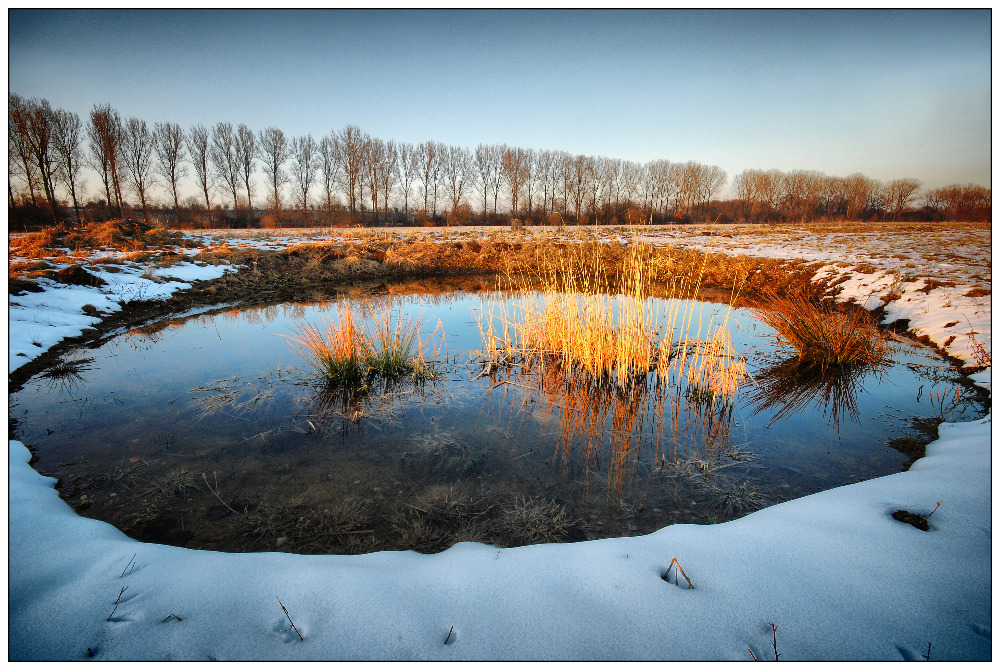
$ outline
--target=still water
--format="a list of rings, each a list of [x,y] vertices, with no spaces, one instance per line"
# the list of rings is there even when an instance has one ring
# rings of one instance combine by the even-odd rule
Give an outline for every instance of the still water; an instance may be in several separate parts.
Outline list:
[[[905,469],[919,445],[917,425],[975,418],[983,408],[965,380],[927,349],[900,341],[892,364],[835,381],[798,377],[771,329],[743,310],[705,301],[689,307],[703,320],[725,314],[735,350],[746,359],[751,378],[730,405],[717,407],[668,390],[643,387],[628,394],[557,380],[544,370],[500,369],[487,374],[475,354],[483,346],[479,325],[487,298],[482,291],[458,290],[436,293],[420,286],[393,286],[340,297],[355,301],[392,299],[395,308],[420,319],[426,335],[436,330],[437,379],[419,385],[403,380],[350,398],[324,392],[287,338],[305,323],[322,324],[335,314],[336,302],[325,301],[218,310],[159,322],[112,336],[97,346],[68,353],[60,366],[28,382],[8,400],[16,436],[35,450],[38,471],[60,478],[60,494],[83,515],[105,520],[140,539],[198,548],[237,551],[275,550],[308,553],[354,553],[388,549],[441,550],[460,540],[482,541],[501,546],[648,533],[671,523],[713,523],[735,518],[776,502]],[[493,300],[513,304],[517,296],[494,294]]]

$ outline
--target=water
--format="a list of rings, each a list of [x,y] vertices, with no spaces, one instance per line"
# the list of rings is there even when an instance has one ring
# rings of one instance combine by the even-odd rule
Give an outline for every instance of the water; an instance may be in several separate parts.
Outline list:
[[[306,320],[317,325],[335,314],[336,302],[295,303],[218,311],[161,322],[112,337],[96,347],[67,353],[62,366],[32,380],[9,399],[17,437],[36,450],[38,470],[60,478],[60,494],[84,515],[107,520],[140,539],[207,549],[353,553],[385,549],[440,550],[461,539],[489,542],[500,546],[648,533],[670,523],[724,521],[776,502],[903,469],[913,457],[894,447],[914,446],[914,418],[960,420],[977,417],[983,408],[964,380],[926,349],[901,342],[892,364],[829,387],[789,375],[769,327],[736,309],[728,321],[735,348],[747,361],[756,385],[747,385],[730,408],[719,409],[648,386],[627,395],[566,383],[552,371],[501,369],[486,375],[473,353],[483,347],[475,314],[483,310],[484,294],[472,291],[427,292],[425,288],[396,286],[381,290],[408,314],[419,315],[428,334],[438,326],[438,380],[377,386],[360,399],[321,392],[287,338]],[[699,303],[694,317],[707,323],[711,314],[726,314],[727,305]],[[795,396],[805,386],[820,393]]]

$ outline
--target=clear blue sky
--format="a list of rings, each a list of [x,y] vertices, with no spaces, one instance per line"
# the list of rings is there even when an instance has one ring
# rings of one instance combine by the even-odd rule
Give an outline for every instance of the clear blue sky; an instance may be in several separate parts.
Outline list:
[[[427,139],[472,148],[484,142],[644,161],[660,158],[720,165],[731,178],[745,168],[813,169],[840,176],[859,171],[880,180],[914,176],[930,188],[960,181],[990,185],[991,15],[984,10],[832,10],[469,11],[29,10],[9,10],[9,90],[86,116],[95,104],[109,103],[123,115],[182,124],[246,123],[256,131],[273,124],[289,135],[323,135],[352,123],[373,136],[416,143]]]

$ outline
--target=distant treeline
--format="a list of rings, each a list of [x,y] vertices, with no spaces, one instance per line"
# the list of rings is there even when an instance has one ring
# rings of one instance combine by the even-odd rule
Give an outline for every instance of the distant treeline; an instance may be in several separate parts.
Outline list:
[[[338,225],[443,225],[528,223],[562,225],[666,223],[699,221],[750,222],[861,220],[990,221],[991,189],[973,183],[921,190],[919,181],[907,177],[884,182],[857,173],[840,178],[813,171],[745,170],[732,179],[735,198],[723,201],[716,198],[729,179],[719,166],[662,159],[641,163],[626,160],[487,144],[472,149],[429,141],[415,144],[372,137],[352,124],[322,137],[289,137],[273,126],[255,132],[243,124],[220,122],[209,128],[199,124],[185,130],[176,124],[122,118],[110,105],[96,105],[84,121],[75,113],[11,93],[9,97],[9,204],[11,229],[27,229],[68,220],[89,221],[128,217],[155,218],[168,225],[255,227]],[[82,172],[89,169],[98,175],[98,190],[86,193]],[[183,185],[199,194],[181,199]]]

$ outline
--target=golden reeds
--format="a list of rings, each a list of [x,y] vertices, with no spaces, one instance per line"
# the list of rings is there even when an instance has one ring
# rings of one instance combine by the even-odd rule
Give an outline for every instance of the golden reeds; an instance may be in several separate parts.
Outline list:
[[[869,313],[859,307],[844,313],[830,305],[817,303],[802,294],[780,295],[771,293],[751,310],[755,316],[776,330],[781,338],[794,348],[801,364],[822,368],[844,368],[852,366],[871,366],[883,363],[893,350],[889,336],[881,331]]]
[[[436,357],[442,336],[440,323],[426,340],[421,333],[421,321],[419,317],[404,317],[398,309],[393,311],[390,301],[384,301],[379,305],[365,304],[361,309],[363,318],[370,323],[367,327],[361,323],[354,309],[344,301],[336,305],[337,320],[329,320],[322,329],[304,320],[299,322],[297,335],[284,335],[295,344],[295,350],[316,371],[326,387],[364,387],[376,380],[389,381],[407,376],[417,381],[429,379],[435,375],[434,367],[425,354],[428,345],[432,346],[431,357]]]
[[[537,277],[535,284],[521,282],[510,303],[492,295],[477,318],[484,346],[477,356],[492,379],[500,369],[526,377],[524,387],[540,390],[541,408],[545,414],[558,415],[561,460],[565,466],[575,448],[583,448],[583,466],[588,471],[592,456],[599,462],[604,445],[609,445],[608,494],[621,495],[626,485],[625,472],[647,440],[652,439],[659,459],[663,437],[673,442],[675,456],[679,441],[686,439],[711,444],[727,435],[733,398],[747,375],[746,361],[734,352],[727,328],[729,314],[705,322],[703,310],[693,300],[700,284],[679,278],[661,288],[666,300],[651,300],[654,255],[650,247],[634,243],[613,274],[606,271],[600,245],[571,250]]]

